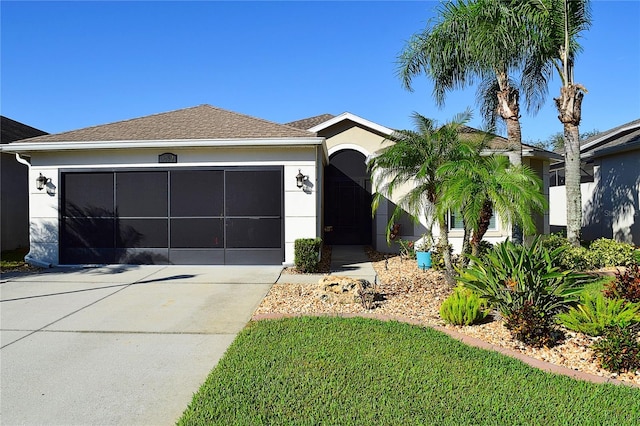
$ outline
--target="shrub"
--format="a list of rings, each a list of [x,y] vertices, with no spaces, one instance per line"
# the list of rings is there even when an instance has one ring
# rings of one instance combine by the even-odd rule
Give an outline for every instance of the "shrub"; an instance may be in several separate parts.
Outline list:
[[[440,315],[446,323],[457,325],[470,325],[484,320],[488,314],[486,303],[481,300],[475,293],[461,286],[457,286],[454,290],[453,294],[448,297],[442,304],[440,308]]]
[[[561,271],[553,263],[552,258],[559,255],[565,248],[561,247],[549,252],[536,237],[530,246],[516,245],[509,241],[498,244],[482,259],[469,256],[474,263],[468,268],[460,272],[459,280],[468,288],[474,291],[493,306],[509,323],[515,339],[527,335],[527,331],[519,331],[521,327],[528,330],[530,322],[532,327],[538,326],[551,340],[553,328],[553,317],[578,303],[579,299],[578,295],[587,276],[569,271]],[[521,320],[527,324],[517,324]]]
[[[560,233],[554,233],[548,235],[541,238],[541,243],[547,250],[552,251],[558,248],[563,247],[569,247],[570,244],[567,238]]]
[[[601,238],[592,242],[589,248],[587,255],[590,264],[595,268],[618,266],[628,266],[636,263],[634,254],[635,248],[631,245],[626,243],[618,242],[612,239]]]
[[[548,314],[543,308],[530,301],[525,301],[522,306],[513,310],[505,320],[505,326],[511,333],[514,338],[526,344],[534,347],[551,346],[556,342],[561,334],[555,329],[553,316]]]
[[[294,245],[294,261],[296,269],[304,273],[310,273],[317,272],[319,268],[319,263],[321,250],[322,240],[321,238],[307,238],[305,239],[296,239]]]
[[[585,248],[581,246],[577,247],[571,246],[567,246],[562,251],[554,263],[562,269],[564,270],[585,271],[594,269],[594,266],[589,255],[589,251]]]
[[[583,333],[592,336],[598,336],[602,335],[606,327],[617,325],[625,327],[634,323],[640,322],[640,304],[628,303],[621,299],[606,299],[602,293],[595,296],[584,294],[579,305],[569,309],[566,313],[562,313],[558,315],[559,322],[569,329]]]
[[[618,373],[628,371],[634,371],[640,368],[640,342],[638,339],[638,325],[624,327],[618,325],[606,328],[602,339],[594,343],[592,347],[595,353],[597,361],[601,367],[609,371]]]
[[[627,267],[623,273],[619,269],[615,274],[615,280],[605,285],[604,293],[606,297],[623,299],[630,302],[640,302],[640,266],[637,264]]]

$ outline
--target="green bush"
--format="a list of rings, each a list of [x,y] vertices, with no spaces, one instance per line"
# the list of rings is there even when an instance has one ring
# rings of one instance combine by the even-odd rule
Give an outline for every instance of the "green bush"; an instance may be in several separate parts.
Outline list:
[[[601,367],[609,371],[618,373],[628,371],[635,371],[640,369],[640,345],[638,329],[637,325],[624,327],[618,325],[606,328],[602,339],[594,343],[592,347],[595,353],[597,361]]]
[[[511,321],[511,330],[517,330],[512,333],[516,338],[525,334],[517,331],[520,327],[517,323],[519,319],[529,322],[533,322],[532,327],[536,326],[535,321],[538,320],[540,328],[551,338],[553,330],[553,321],[549,321],[556,315],[577,304],[579,300],[578,295],[587,276],[569,271],[562,271],[554,265],[552,259],[559,255],[565,248],[561,247],[549,252],[541,243],[539,238],[535,238],[530,246],[512,244],[511,240],[498,244],[482,259],[469,256],[474,263],[468,268],[460,271],[459,281],[475,292],[499,312],[506,321]],[[521,324],[526,328],[529,324]]]
[[[294,245],[294,261],[296,269],[304,273],[310,273],[317,272],[319,268],[319,264],[322,242],[321,238],[309,238],[305,239],[296,239]]]
[[[564,270],[585,271],[594,269],[594,266],[589,255],[589,250],[581,246],[577,247],[571,246],[567,246],[559,255],[557,259],[554,263],[562,269]]]
[[[594,241],[590,244],[587,256],[589,263],[595,268],[599,268],[617,266],[628,266],[636,263],[634,253],[635,251],[634,246],[626,243],[618,242],[612,239],[601,238]]]
[[[448,297],[442,304],[440,308],[440,317],[447,323],[457,325],[469,325],[480,322],[486,318],[488,314],[486,303],[481,300],[475,293],[461,286],[457,286],[454,290],[453,294]]]
[[[623,272],[619,271],[616,272],[614,280],[606,284],[604,291],[605,296],[612,298],[619,298],[631,302],[640,302],[640,266],[636,264],[627,267]]]
[[[621,299],[607,299],[602,293],[594,297],[588,294],[583,294],[580,304],[576,307],[571,308],[566,312],[558,315],[558,319],[562,325],[569,329],[583,333],[592,336],[599,336],[603,334],[606,328],[615,325],[625,327],[634,323],[640,322],[640,304],[628,303]]]
[[[552,251],[558,248],[563,247],[569,247],[570,244],[567,238],[560,233],[554,233],[541,237],[541,243],[547,250]]]

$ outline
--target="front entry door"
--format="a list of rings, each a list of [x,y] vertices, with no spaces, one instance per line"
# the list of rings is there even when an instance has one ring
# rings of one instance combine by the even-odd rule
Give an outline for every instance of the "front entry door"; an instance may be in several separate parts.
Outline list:
[[[371,197],[370,182],[364,161],[364,156],[358,152],[347,150],[332,156],[330,164],[326,169],[325,194],[325,240],[327,244],[344,245],[371,245],[372,233]]]

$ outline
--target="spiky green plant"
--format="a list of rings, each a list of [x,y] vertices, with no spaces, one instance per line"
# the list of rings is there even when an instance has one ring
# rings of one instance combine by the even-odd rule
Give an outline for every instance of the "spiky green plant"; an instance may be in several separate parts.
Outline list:
[[[592,336],[601,336],[607,327],[615,325],[625,327],[631,324],[640,322],[640,303],[629,303],[622,299],[608,299],[602,293],[595,296],[588,294],[584,294],[579,305],[571,308],[566,312],[559,314],[557,318],[562,325],[569,329],[583,333]]]
[[[457,325],[471,325],[475,323],[480,322],[486,318],[489,312],[487,303],[470,290],[458,285],[454,291],[442,304],[439,311],[442,319],[447,323]]]

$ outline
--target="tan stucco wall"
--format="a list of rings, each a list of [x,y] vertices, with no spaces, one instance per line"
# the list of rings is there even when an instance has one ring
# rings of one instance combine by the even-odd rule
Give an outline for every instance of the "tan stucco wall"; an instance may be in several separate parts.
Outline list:
[[[358,126],[350,122],[346,124],[338,124],[324,131],[320,132],[320,136],[326,137],[326,146],[330,154],[340,147],[357,146],[359,151],[366,155],[370,155],[384,147],[389,145],[391,142],[385,142],[385,136],[371,131]]]

